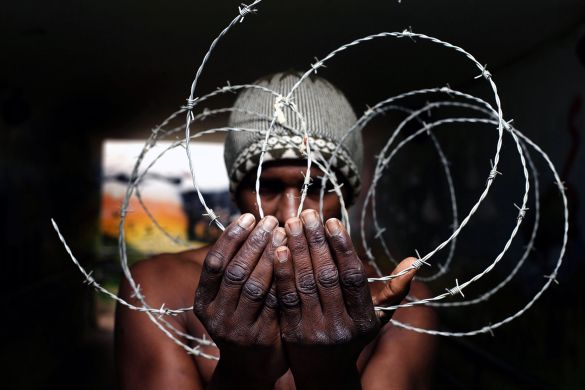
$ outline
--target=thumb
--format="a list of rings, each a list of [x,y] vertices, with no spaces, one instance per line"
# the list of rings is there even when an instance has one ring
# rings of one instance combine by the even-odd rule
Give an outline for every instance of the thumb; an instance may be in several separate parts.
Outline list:
[[[388,306],[398,304],[405,298],[409,291],[411,282],[416,273],[416,269],[412,269],[403,275],[394,279],[389,280],[385,285],[383,289],[377,293],[372,298],[373,303],[376,307],[381,305]],[[395,275],[412,266],[417,259],[414,257],[408,257],[399,263],[393,271],[391,275]]]

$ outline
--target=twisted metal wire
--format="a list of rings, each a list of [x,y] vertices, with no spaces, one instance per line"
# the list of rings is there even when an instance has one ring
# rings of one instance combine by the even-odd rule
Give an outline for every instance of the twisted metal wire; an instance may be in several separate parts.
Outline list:
[[[449,253],[438,272],[422,280],[433,280],[446,274],[453,259],[457,238],[486,197],[499,172],[498,167],[505,129],[512,138],[519,156],[525,181],[523,198],[519,206],[514,204],[518,211],[514,227],[502,250],[484,270],[461,284],[455,277],[455,285],[435,297],[419,300],[411,296],[408,303],[391,306],[377,306],[375,310],[394,310],[398,308],[424,305],[440,307],[451,306],[466,306],[486,301],[509,282],[517,273],[526,260],[532,248],[539,220],[538,178],[527,147],[533,149],[544,159],[554,176],[563,201],[565,222],[562,246],[555,266],[540,289],[525,306],[503,320],[472,331],[455,332],[421,328],[391,320],[394,325],[417,332],[436,335],[460,337],[490,332],[520,316],[534,304],[556,279],[565,252],[568,236],[568,211],[565,190],[552,162],[542,149],[504,119],[497,87],[489,70],[462,48],[436,38],[406,30],[399,32],[385,32],[364,37],[341,46],[313,63],[285,96],[264,87],[252,84],[227,85],[200,97],[195,95],[199,79],[212,53],[220,40],[247,16],[258,13],[257,5],[262,1],[257,0],[249,5],[242,4],[238,9],[238,14],[219,34],[212,42],[196,72],[186,103],[152,130],[135,162],[121,206],[119,230],[119,253],[122,270],[140,306],[132,304],[101,286],[81,265],[72,252],[55,221],[50,220],[67,253],[90,285],[130,309],[145,313],[153,323],[175,343],[191,354],[210,359],[218,359],[217,354],[204,353],[200,347],[215,345],[206,337],[196,337],[176,329],[165,317],[192,311],[192,307],[181,308],[153,307],[148,304],[139,284],[134,280],[128,263],[125,233],[125,224],[130,198],[135,196],[155,227],[164,233],[166,238],[180,245],[190,245],[165,231],[143,201],[139,187],[144,176],[165,153],[176,147],[185,147],[193,187],[211,222],[223,230],[224,226],[212,209],[208,207],[198,186],[189,145],[192,139],[211,133],[231,131],[257,132],[265,136],[257,172],[256,189],[257,202],[261,215],[260,181],[265,152],[270,139],[279,135],[271,133],[276,123],[292,133],[305,136],[303,146],[307,162],[307,169],[301,192],[301,199],[297,214],[301,212],[311,180],[310,171],[312,163],[321,169],[320,215],[323,219],[322,204],[327,181],[331,181],[335,192],[341,202],[343,223],[350,229],[348,214],[338,180],[330,167],[351,131],[360,131],[375,117],[389,110],[405,112],[407,116],[394,131],[377,158],[374,177],[366,195],[360,226],[361,238],[369,261],[379,273],[381,277],[369,278],[369,282],[385,282],[425,265],[431,265],[429,260],[446,246],[450,245]],[[412,91],[385,99],[367,110],[345,134],[328,160],[313,149],[304,118],[294,103],[294,92],[309,75],[326,66],[338,54],[363,43],[382,38],[408,38],[414,42],[427,41],[459,53],[472,62],[480,72],[475,78],[485,80],[492,89],[495,108],[482,99],[445,87]],[[417,253],[418,258],[411,267],[396,274],[383,276],[372,253],[365,231],[367,205],[371,204],[375,234],[389,260],[394,260],[383,238],[384,227],[379,224],[376,211],[376,186],[396,153],[415,137],[425,134],[429,136],[438,154],[449,188],[453,222],[451,235],[434,249],[422,257]],[[433,132],[434,128],[456,123],[483,124],[493,125],[497,128],[498,136],[485,187],[465,217],[459,222],[454,186],[448,162]],[[223,93],[233,93],[246,88],[254,88],[274,96],[274,112],[272,117],[249,111],[244,113],[262,118],[271,123],[264,130],[227,127],[210,129],[191,134],[191,124],[210,116],[236,110],[231,108],[212,110],[205,109],[195,116],[195,110],[204,102]],[[463,290],[490,272],[508,251],[528,210],[527,204],[530,185],[529,165],[535,189],[535,220],[530,240],[522,256],[508,276],[495,287],[474,299],[449,302],[440,302],[446,297],[464,296]],[[448,118],[428,123],[420,118],[423,113],[449,106],[470,109],[485,115],[485,117]],[[473,103],[450,101],[429,103],[416,111],[393,103],[413,96],[430,95],[439,93],[467,100]],[[157,141],[184,130],[184,138],[173,143],[159,154],[141,171],[141,166],[147,153],[156,145]],[[403,128],[412,121],[416,121],[423,126],[391,148]],[[300,129],[287,127],[284,107],[296,115],[302,125]],[[186,115],[185,124],[165,129],[182,114]]]

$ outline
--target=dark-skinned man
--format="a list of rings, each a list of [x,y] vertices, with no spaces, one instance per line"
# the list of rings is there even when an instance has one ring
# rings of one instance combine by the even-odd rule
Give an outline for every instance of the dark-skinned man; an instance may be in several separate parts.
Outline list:
[[[190,356],[155,327],[144,314],[118,307],[116,323],[116,353],[121,389],[200,389],[209,388],[266,389],[422,389],[428,387],[436,341],[430,336],[403,330],[388,323],[391,314],[377,315],[373,306],[399,304],[410,290],[417,297],[429,296],[425,286],[412,280],[415,270],[386,283],[367,283],[367,277],[376,276],[374,270],[358,258],[350,237],[340,221],[341,205],[336,194],[326,190],[323,202],[324,224],[319,217],[319,179],[310,186],[300,218],[296,218],[306,166],[301,136],[288,134],[269,139],[262,172],[260,194],[265,218],[260,218],[255,192],[256,172],[264,137],[261,133],[232,131],[227,136],[224,156],[230,180],[230,190],[243,215],[227,227],[214,245],[176,254],[162,254],[134,265],[132,271],[151,306],[183,307],[194,305],[194,311],[168,319],[177,330],[196,336],[208,335],[217,345],[203,347],[205,352],[219,356],[219,361]],[[306,121],[312,146],[326,159],[356,119],[350,104],[339,90],[322,78],[312,77],[303,82],[295,92],[294,101]],[[230,118],[230,127],[266,129],[274,110],[274,94],[250,88],[239,95]],[[332,165],[348,205],[359,194],[362,145],[360,132],[354,132],[344,143]],[[435,325],[435,315],[429,307],[398,309],[393,318],[419,327],[430,328]],[[268,76],[255,83],[285,96],[300,76],[292,71]],[[300,128],[299,118],[287,111],[285,117],[287,127]],[[410,266],[416,259],[408,257],[395,268],[395,274]],[[133,301],[128,283],[122,283],[120,294],[125,299]],[[310,173],[312,178],[323,174],[314,165]],[[278,134],[283,131],[278,122],[273,130]]]

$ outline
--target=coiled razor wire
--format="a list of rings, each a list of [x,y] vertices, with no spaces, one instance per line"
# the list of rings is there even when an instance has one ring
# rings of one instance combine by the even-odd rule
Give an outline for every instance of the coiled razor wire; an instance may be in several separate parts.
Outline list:
[[[134,165],[121,207],[118,244],[121,267],[139,305],[132,304],[101,286],[79,263],[53,219],[52,224],[67,253],[83,275],[86,283],[130,309],[145,313],[151,321],[175,343],[191,354],[216,361],[219,355],[205,352],[200,347],[215,345],[205,334],[199,338],[176,329],[165,317],[178,315],[193,310],[192,306],[183,308],[153,307],[149,304],[139,285],[133,278],[128,262],[125,234],[125,224],[130,200],[134,195],[153,225],[175,244],[185,246],[191,245],[170,234],[159,224],[142,199],[139,187],[146,174],[166,152],[179,146],[185,149],[193,186],[210,222],[223,231],[225,227],[217,215],[207,204],[197,184],[196,175],[189,146],[191,140],[208,134],[232,131],[254,132],[265,137],[257,170],[256,197],[260,215],[264,217],[260,191],[260,181],[264,157],[270,140],[274,139],[297,148],[306,156],[307,165],[297,216],[302,211],[308,188],[311,184],[310,168],[314,163],[322,172],[320,194],[320,215],[323,220],[323,200],[327,183],[331,181],[332,189],[341,201],[342,221],[349,231],[350,224],[339,181],[331,168],[334,160],[349,134],[354,131],[361,131],[373,118],[391,111],[396,111],[408,115],[395,129],[377,157],[373,179],[368,189],[360,218],[360,236],[368,261],[378,273],[378,277],[369,278],[369,282],[385,282],[401,276],[413,269],[431,265],[430,259],[449,245],[445,260],[438,264],[438,271],[427,277],[416,276],[420,281],[431,281],[448,274],[454,256],[457,238],[485,199],[499,174],[498,167],[504,135],[511,137],[517,150],[524,178],[524,192],[520,201],[509,205],[518,209],[515,225],[500,252],[483,271],[462,282],[455,278],[455,283],[443,293],[426,299],[409,296],[406,303],[390,306],[376,306],[375,310],[386,311],[422,305],[437,307],[469,306],[486,301],[511,281],[525,262],[533,248],[540,218],[538,175],[529,151],[534,151],[544,160],[552,173],[561,195],[564,221],[562,243],[555,265],[536,294],[522,307],[504,319],[474,330],[454,332],[420,328],[391,319],[395,326],[421,333],[457,337],[489,333],[519,317],[532,306],[556,279],[564,257],[568,236],[568,209],[564,186],[551,160],[541,148],[504,119],[497,88],[490,72],[467,51],[450,43],[408,29],[401,32],[385,32],[364,37],[341,46],[321,59],[316,59],[285,96],[267,88],[255,84],[227,85],[202,96],[196,97],[198,82],[207,63],[218,42],[249,15],[256,14],[259,0],[248,5],[242,4],[238,9],[238,14],[212,42],[196,72],[186,103],[152,130]],[[448,86],[412,91],[388,98],[367,109],[340,141],[329,159],[325,159],[316,148],[312,148],[313,139],[308,133],[306,123],[294,102],[294,92],[310,75],[326,65],[336,55],[366,42],[384,38],[408,38],[415,42],[421,40],[455,51],[469,60],[480,71],[475,79],[484,79],[492,90],[495,106],[477,97],[452,89]],[[453,222],[451,235],[422,257],[416,249],[417,260],[407,269],[392,275],[382,275],[365,230],[368,209],[375,232],[374,239],[378,240],[388,261],[396,263],[384,239],[386,228],[379,223],[376,202],[376,188],[395,155],[407,144],[420,135],[427,135],[436,151],[447,181]],[[455,189],[449,164],[440,144],[432,131],[447,124],[479,124],[495,126],[497,130],[496,148],[492,157],[484,188],[466,215],[459,221]],[[531,178],[534,186],[534,223],[528,245],[510,273],[494,287],[474,299],[454,301],[445,298],[465,297],[463,291],[494,269],[509,249],[529,209],[527,205]],[[272,117],[250,111],[232,108],[196,111],[203,102],[225,93],[234,93],[246,89],[255,89],[274,98],[274,112]],[[270,122],[266,130],[226,127],[214,128],[191,134],[191,126],[194,122],[234,110]],[[475,116],[446,118],[430,122],[423,120],[421,116],[435,110],[448,107],[473,111]],[[157,155],[147,166],[142,167],[144,157],[159,141],[183,131],[184,138],[176,141]],[[450,99],[428,103],[417,111],[398,103],[410,97],[433,95],[446,96]],[[394,145],[403,129],[411,123],[419,124],[419,128]],[[300,119],[300,129],[287,126],[285,110]],[[272,132],[276,123],[286,130],[287,134]],[[170,126],[183,115],[187,116],[183,124]],[[302,144],[293,142],[292,136],[302,137]]]

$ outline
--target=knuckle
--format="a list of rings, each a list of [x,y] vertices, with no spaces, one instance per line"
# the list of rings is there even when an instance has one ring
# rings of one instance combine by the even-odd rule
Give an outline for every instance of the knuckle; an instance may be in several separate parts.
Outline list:
[[[318,272],[317,276],[319,284],[324,287],[333,287],[338,285],[339,280],[338,269],[333,265],[329,265],[331,266],[326,266],[321,268]]]
[[[247,267],[237,263],[233,263],[228,266],[224,275],[224,280],[229,284],[240,284],[244,282],[247,276],[248,272]]]
[[[274,292],[275,291],[270,290],[266,296],[265,301],[265,306],[271,309],[276,309],[278,306],[278,300]]]
[[[208,253],[204,262],[205,270],[210,274],[217,274],[221,272],[225,261],[225,256],[219,250],[211,249]]]
[[[356,254],[355,253],[351,248],[344,248],[341,252],[341,254],[345,257],[352,257]]]
[[[218,305],[214,306],[212,319],[213,317],[213,323],[216,327],[223,328],[226,322],[226,313],[224,308]]]
[[[375,316],[375,315],[367,317],[361,320],[357,320],[353,323],[355,323],[356,332],[359,336],[369,338],[375,335],[380,327],[379,322]]]
[[[285,282],[292,278],[292,275],[290,270],[285,267],[275,267],[274,272],[275,280],[278,282]]]
[[[228,239],[229,240],[240,240],[247,232],[246,230],[237,224],[233,224],[230,228],[226,229],[225,233],[224,233]]]
[[[361,289],[366,285],[367,281],[365,274],[362,269],[358,268],[353,268],[343,272],[340,277],[342,286],[349,289]]]
[[[346,238],[342,235],[336,235],[330,237],[331,243],[336,250],[344,250],[347,246],[347,242]]]
[[[259,302],[264,298],[265,294],[265,288],[262,283],[257,280],[253,279],[249,279],[244,285],[242,291],[245,297],[254,302]]]
[[[269,233],[262,230],[263,229],[258,229],[248,238],[247,243],[248,246],[250,250],[254,251],[258,251],[262,250],[265,246],[267,242]]]
[[[294,292],[291,292],[285,293],[280,296],[280,301],[285,308],[295,308],[299,306],[300,302],[297,292],[292,291]]]
[[[285,343],[290,344],[294,344],[298,343],[298,339],[295,334],[295,333],[288,331],[286,329],[282,331],[282,338]]]
[[[309,235],[308,233],[307,241],[309,245],[313,246],[317,246],[317,247],[326,245],[327,241],[327,240],[322,230],[313,230],[315,231],[311,231]]]
[[[270,332],[257,332],[253,334],[252,339],[252,345],[262,347],[269,347],[273,345],[274,343],[275,335]]]
[[[297,286],[299,291],[305,294],[314,294],[317,292],[317,288],[315,278],[312,272],[308,271],[310,272],[305,272],[298,276]]]
[[[309,339],[311,344],[322,345],[329,345],[333,344],[333,340],[331,336],[332,335],[325,331],[322,331],[318,332],[314,332],[312,336],[313,337],[307,338]]]
[[[222,310],[215,311],[212,316],[206,317],[204,323],[206,329],[214,339],[219,338],[225,338],[227,334],[226,330],[228,327],[225,320]]]
[[[290,248],[294,253],[294,254],[302,256],[307,254],[308,252],[308,248],[305,240],[303,239],[295,239],[289,244]]]
[[[301,329],[302,327],[300,323],[292,324],[287,322],[283,322],[281,329],[281,336],[283,340],[287,343],[294,344],[301,344],[305,338]]]
[[[336,345],[341,345],[348,344],[352,339],[352,333],[350,329],[348,327],[339,325],[334,328],[330,337],[332,343]]]
[[[356,256],[354,249],[353,251],[353,246],[349,240],[344,237],[340,237],[336,236],[337,237],[333,237],[333,240],[332,245],[335,251],[341,255],[345,257],[351,257]]]
[[[199,320],[203,320],[205,316],[206,312],[206,309],[207,305],[204,305],[200,300],[196,300],[194,304],[193,310],[195,315]]]

